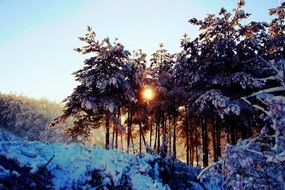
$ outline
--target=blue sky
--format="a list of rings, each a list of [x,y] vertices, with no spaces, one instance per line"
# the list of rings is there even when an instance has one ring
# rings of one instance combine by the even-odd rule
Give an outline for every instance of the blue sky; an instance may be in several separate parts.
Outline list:
[[[172,53],[179,51],[180,39],[185,32],[194,38],[197,34],[198,30],[187,22],[192,17],[202,18],[208,13],[217,13],[220,8],[224,7],[230,10],[235,7],[236,1],[232,0],[146,0],[142,1],[130,0],[59,0],[29,0],[25,1],[19,0],[0,0],[0,92],[14,92],[37,98],[46,98],[60,102],[71,93],[76,84],[71,73],[82,67],[85,57],[77,53],[72,49],[83,46],[77,38],[85,33],[87,24],[95,29],[98,39],[109,36],[113,41],[117,36],[127,49],[131,51],[140,48],[149,55],[157,49],[159,43],[163,42],[168,50]],[[247,0],[245,9],[253,14],[251,19],[261,21],[269,21],[267,10],[277,5],[279,0]]]

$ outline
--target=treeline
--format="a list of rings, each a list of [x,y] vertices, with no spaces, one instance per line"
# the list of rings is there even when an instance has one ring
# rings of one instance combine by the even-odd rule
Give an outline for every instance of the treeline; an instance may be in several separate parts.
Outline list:
[[[48,124],[57,117],[63,113],[62,111],[63,105],[44,99],[39,100],[31,98],[21,95],[14,94],[12,93],[8,94],[0,93],[0,129],[12,132],[15,135],[19,137],[24,138],[31,140],[38,140],[50,142],[54,142],[67,141],[68,137],[63,134],[63,128],[68,126],[68,123],[65,124],[58,128],[52,129],[51,130],[48,128]]]
[[[222,8],[217,15],[210,14],[204,20],[190,19],[189,22],[200,28],[200,35],[191,41],[185,34],[181,41],[181,52],[171,55],[161,44],[159,49],[151,55],[150,67],[147,67],[146,54],[139,50],[132,53],[126,50],[122,44],[116,41],[112,44],[108,38],[101,41],[96,40],[96,33],[89,26],[85,36],[78,38],[86,44],[84,47],[75,49],[79,53],[85,54],[90,53],[91,57],[85,60],[83,68],[74,73],[76,80],[80,83],[66,100],[64,114],[56,119],[50,126],[65,122],[69,118],[74,118],[73,126],[66,130],[67,134],[73,137],[89,137],[93,129],[105,128],[105,148],[121,148],[125,150],[140,153],[145,147],[147,151],[152,151],[186,160],[190,164],[207,166],[210,161],[215,161],[222,155],[224,146],[228,143],[235,144],[240,138],[244,139],[255,136],[263,126],[271,124],[260,117],[261,111],[255,107],[264,108],[264,104],[255,96],[266,93],[284,95],[284,33],[285,3],[268,11],[272,18],[271,23],[250,21],[247,25],[245,20],[251,15],[243,10],[244,1],[241,0],[231,13]],[[154,92],[154,99],[146,99],[143,95],[144,88],[151,88]]]

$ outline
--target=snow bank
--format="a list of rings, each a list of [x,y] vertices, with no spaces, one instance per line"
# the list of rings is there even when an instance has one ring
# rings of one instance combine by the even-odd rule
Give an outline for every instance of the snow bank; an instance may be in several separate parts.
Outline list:
[[[30,173],[35,174],[40,171],[42,167],[51,172],[52,177],[52,185],[54,189],[68,189],[80,187],[87,189],[91,189],[93,177],[100,174],[101,180],[100,187],[104,186],[115,187],[121,186],[123,180],[127,181],[132,189],[166,189],[167,187],[157,180],[151,178],[148,174],[152,167],[143,159],[136,157],[130,155],[117,150],[113,150],[111,151],[96,147],[87,147],[76,144],[72,144],[68,145],[64,144],[50,144],[39,142],[33,142],[16,140],[12,141],[0,141],[0,156],[8,160],[13,160],[17,162],[21,168],[26,167],[31,168]],[[4,177],[8,175],[8,172],[3,163],[0,163],[0,176]]]
[[[77,144],[47,143],[35,141],[27,141],[16,137],[5,131],[0,131],[0,189],[33,189],[82,189],[86,190],[91,189],[132,189],[136,190],[153,189],[187,189],[198,190],[203,189],[196,177],[201,170],[169,157],[161,157],[158,155],[146,153],[142,155],[131,155],[118,150],[107,150],[96,146],[90,147]]]

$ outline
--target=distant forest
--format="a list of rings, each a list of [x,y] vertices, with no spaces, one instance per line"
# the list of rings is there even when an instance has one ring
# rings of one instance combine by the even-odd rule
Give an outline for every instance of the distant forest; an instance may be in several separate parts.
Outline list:
[[[8,131],[13,133],[17,137],[21,138],[25,138],[28,140],[36,140],[50,142],[68,142],[68,137],[64,133],[64,129],[70,124],[68,122],[58,127],[50,130],[47,126],[57,117],[62,114],[63,105],[44,99],[39,100],[31,98],[21,95],[14,94],[12,93],[8,94],[0,93],[0,129]]]

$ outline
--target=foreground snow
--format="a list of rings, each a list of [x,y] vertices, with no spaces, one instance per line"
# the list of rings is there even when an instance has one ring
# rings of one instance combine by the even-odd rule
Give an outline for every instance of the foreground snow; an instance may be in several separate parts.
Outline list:
[[[159,182],[146,175],[151,170],[151,166],[144,160],[118,151],[108,151],[97,147],[89,148],[81,146],[77,144],[66,145],[60,144],[47,144],[39,142],[15,141],[8,141],[6,142],[0,142],[0,148],[1,150],[0,155],[10,160],[11,159],[17,161],[21,167],[27,166],[31,167],[30,173],[35,173],[39,172],[40,168],[47,164],[50,159],[53,158],[46,167],[46,168],[54,177],[52,181],[55,189],[68,188],[83,186],[91,180],[92,171],[101,171],[104,176],[102,181],[104,186],[111,185],[113,182],[115,186],[120,184],[123,175],[127,174],[130,179],[131,185],[133,189],[167,189]],[[1,175],[8,172],[2,169]],[[88,185],[85,186],[88,190]]]
[[[43,187],[47,189],[115,189],[170,189],[169,185],[164,185],[160,176],[160,169],[157,162],[158,157],[153,155],[146,155],[142,158],[125,153],[118,150],[107,150],[97,147],[88,147],[77,144],[50,144],[39,142],[34,142],[19,140],[12,140],[9,138],[2,138],[0,141],[0,189],[5,188],[17,189],[17,187],[11,187],[17,184],[19,188],[20,185],[27,186],[32,189]],[[200,185],[194,182],[190,182],[189,189],[203,189]],[[194,170],[194,176],[198,171]]]

